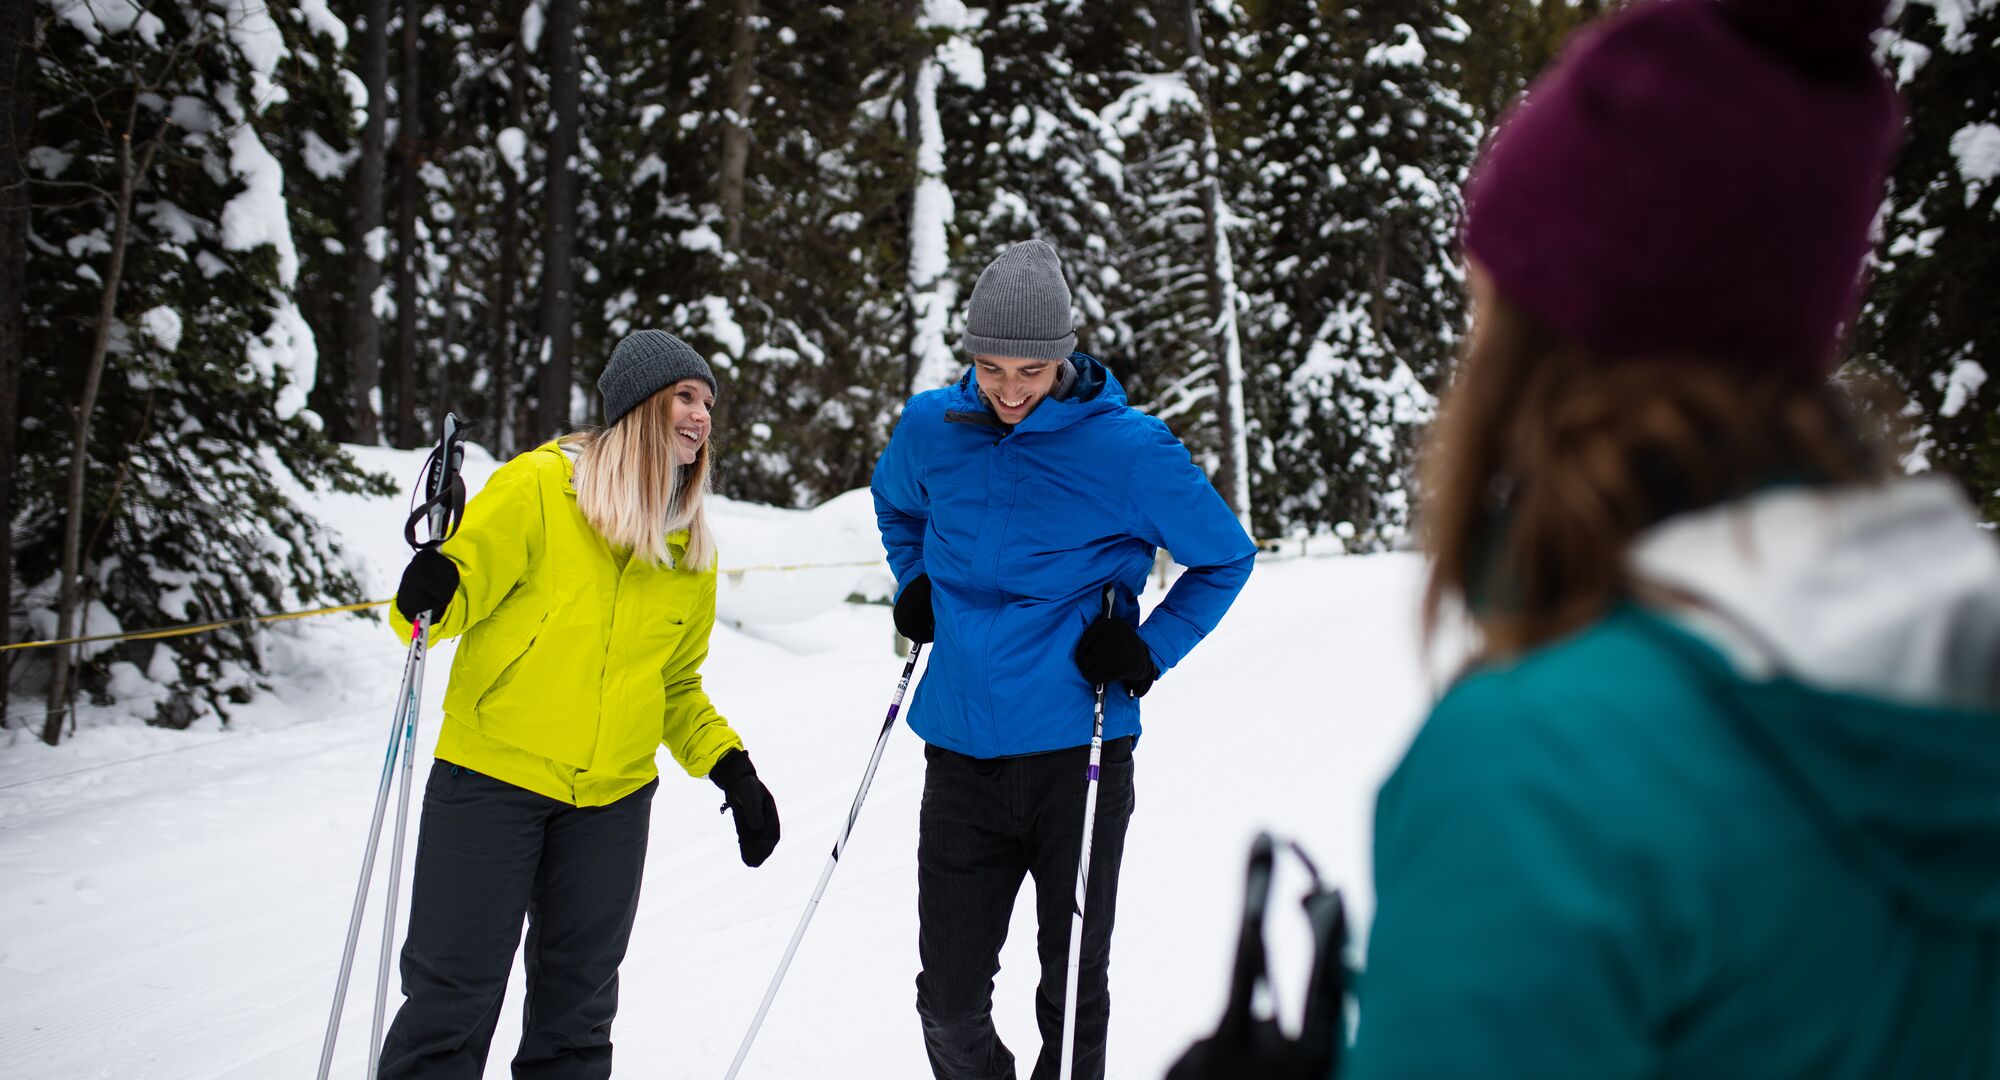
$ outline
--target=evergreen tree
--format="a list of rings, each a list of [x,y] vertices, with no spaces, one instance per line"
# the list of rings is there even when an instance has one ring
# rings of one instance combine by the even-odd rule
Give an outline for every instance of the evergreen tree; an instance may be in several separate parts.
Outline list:
[[[1238,204],[1257,227],[1244,270],[1254,316],[1245,326],[1253,368],[1248,378],[1261,443],[1254,481],[1258,530],[1332,530],[1364,548],[1400,542],[1410,520],[1413,453],[1457,346],[1462,326],[1461,271],[1454,253],[1459,191],[1475,145],[1477,126],[1455,90],[1446,51],[1471,33],[1448,5],[1405,0],[1345,8],[1302,1],[1272,6],[1255,26],[1254,106],[1233,116],[1251,129],[1237,173]]]
[[[24,303],[32,345],[22,386],[23,459],[15,467],[22,502],[14,524],[16,569],[33,587],[26,602],[36,632],[59,632],[66,526],[78,537],[77,603],[86,632],[233,617],[354,595],[354,585],[327,535],[290,503],[280,478],[353,490],[370,484],[327,438],[304,402],[316,361],[313,337],[294,299],[299,270],[281,168],[262,135],[287,121],[288,97],[279,69],[309,30],[273,20],[260,3],[180,3],[107,13],[79,4],[60,8],[29,61],[39,110],[24,135],[36,208]],[[248,697],[258,682],[261,629],[239,627],[220,633],[89,648],[80,674],[85,689],[104,695],[119,664],[173,690],[155,715],[174,725]],[[73,464],[82,465],[80,513],[71,513],[63,494]],[[94,402],[77,390],[93,373],[76,356],[103,360]],[[67,435],[80,411],[88,422],[81,460]],[[50,742],[61,734],[59,707],[43,730]]]
[[[2000,331],[1987,308],[2000,286],[2000,82],[1993,77],[2000,60],[2000,3],[1946,4],[1911,2],[1904,7],[1883,48],[1908,103],[1908,139],[1891,179],[1869,302],[1857,326],[1855,353],[1868,369],[1886,373],[1907,397],[1914,444],[1905,464],[1913,470],[1936,469],[1958,478],[1988,522],[2000,522],[2000,390],[1988,377],[2000,367]]]

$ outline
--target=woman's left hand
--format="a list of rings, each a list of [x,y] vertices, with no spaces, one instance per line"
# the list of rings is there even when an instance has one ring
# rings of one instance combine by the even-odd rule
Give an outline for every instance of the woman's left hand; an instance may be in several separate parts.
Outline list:
[[[724,809],[733,812],[741,857],[746,866],[759,867],[774,850],[780,840],[780,822],[774,798],[759,778],[746,752],[739,748],[728,750],[711,770],[709,777],[724,793],[727,800]]]

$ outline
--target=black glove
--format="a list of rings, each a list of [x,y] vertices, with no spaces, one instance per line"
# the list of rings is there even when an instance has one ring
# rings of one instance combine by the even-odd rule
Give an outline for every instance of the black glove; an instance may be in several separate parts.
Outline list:
[[[724,793],[727,800],[723,810],[733,811],[741,858],[748,867],[759,867],[774,850],[780,840],[780,824],[774,798],[759,779],[747,753],[739,748],[733,748],[720,757],[708,776]]]
[[[1114,681],[1123,682],[1132,697],[1143,697],[1149,690],[1157,675],[1148,647],[1133,626],[1120,619],[1100,617],[1089,625],[1081,636],[1072,657],[1087,683],[1107,685]]]
[[[430,613],[440,616],[457,590],[460,578],[456,564],[432,547],[426,546],[418,549],[403,573],[395,600],[398,611],[407,619],[413,621],[421,614]]]
[[[931,643],[935,636],[935,619],[932,603],[932,584],[927,574],[923,574],[909,583],[895,600],[893,617],[897,631],[914,643],[921,644]]]

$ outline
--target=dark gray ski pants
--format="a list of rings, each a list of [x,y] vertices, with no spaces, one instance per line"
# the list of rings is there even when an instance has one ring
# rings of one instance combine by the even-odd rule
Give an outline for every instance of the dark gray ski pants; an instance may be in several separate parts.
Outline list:
[[[525,917],[528,926],[523,959],[526,979],[522,1038],[512,1065],[515,1080],[601,1080],[612,1073],[610,1028],[617,1008],[618,975],[637,909],[655,781],[609,807],[577,808],[443,761],[435,762],[425,791],[411,896],[410,926],[400,960],[405,999],[386,1035],[379,1080],[478,1080],[483,1071]]]
[[[999,1039],[991,1018],[993,983],[1017,894],[1027,875],[1035,880],[1040,975],[1035,1008],[1043,1043],[1032,1073],[1033,1080],[1054,1080],[1058,1076],[1069,945],[1086,794],[1087,747],[1012,758],[978,759],[928,746],[918,853],[920,974],[917,979],[917,1004],[931,1067],[938,1080],[1015,1080],[1014,1056]],[[1134,807],[1132,736],[1105,743],[1084,922],[1074,1076],[1079,1080],[1102,1080],[1109,1013],[1108,966],[1119,872],[1127,827]]]

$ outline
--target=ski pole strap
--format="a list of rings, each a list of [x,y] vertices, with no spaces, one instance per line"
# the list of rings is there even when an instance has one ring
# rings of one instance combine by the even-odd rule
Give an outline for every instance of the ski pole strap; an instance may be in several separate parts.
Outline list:
[[[416,525],[428,518],[431,545],[439,544],[455,533],[462,519],[466,498],[465,488],[460,474],[464,455],[464,423],[453,413],[447,412],[442,420],[439,441],[424,465],[421,490],[426,498],[414,508],[406,521],[405,539],[413,549],[422,546],[416,538]]]

